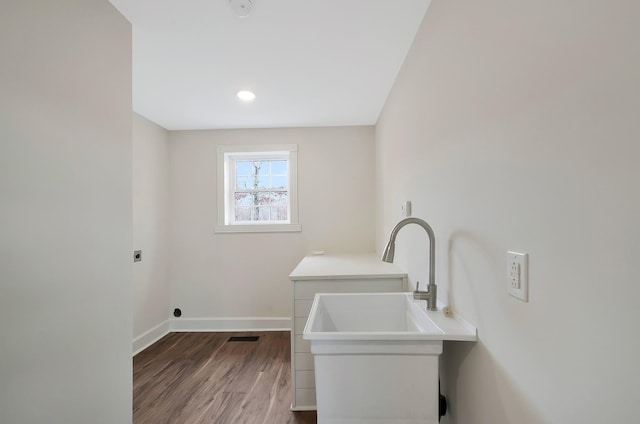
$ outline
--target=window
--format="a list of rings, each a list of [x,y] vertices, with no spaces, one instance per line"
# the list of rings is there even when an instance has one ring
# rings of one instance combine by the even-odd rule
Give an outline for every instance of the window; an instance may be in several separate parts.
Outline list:
[[[270,145],[266,146],[218,146],[218,173],[218,220],[215,232],[261,232],[300,231],[297,209],[297,145]]]

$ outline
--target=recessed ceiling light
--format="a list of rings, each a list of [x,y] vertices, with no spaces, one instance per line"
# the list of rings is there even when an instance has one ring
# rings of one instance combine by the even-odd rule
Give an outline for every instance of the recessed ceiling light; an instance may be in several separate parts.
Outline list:
[[[255,95],[252,91],[244,90],[240,90],[242,91],[238,91],[237,95],[240,100],[247,103],[251,102],[255,99]]]

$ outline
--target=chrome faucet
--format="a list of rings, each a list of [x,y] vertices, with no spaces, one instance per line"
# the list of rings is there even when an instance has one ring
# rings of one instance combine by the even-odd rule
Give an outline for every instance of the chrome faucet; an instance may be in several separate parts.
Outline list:
[[[427,301],[427,310],[432,311],[437,310],[437,287],[435,283],[435,236],[431,227],[424,220],[414,217],[410,217],[402,220],[395,226],[391,232],[389,241],[385,249],[382,257],[382,261],[392,263],[394,259],[395,245],[395,240],[400,229],[409,224],[416,224],[422,227],[427,233],[429,240],[429,282],[427,291],[419,291],[419,283],[416,284],[416,289],[413,293],[414,299]]]

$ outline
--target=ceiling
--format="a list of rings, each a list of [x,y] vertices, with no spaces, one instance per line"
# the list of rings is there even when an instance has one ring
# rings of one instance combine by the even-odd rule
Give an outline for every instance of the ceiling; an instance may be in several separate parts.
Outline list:
[[[253,0],[254,7],[248,17],[241,18],[236,15],[229,0],[109,0],[133,25],[133,110],[169,130],[196,129],[374,125],[431,0]],[[251,104],[242,103],[235,95],[241,89],[253,90],[257,97]]]

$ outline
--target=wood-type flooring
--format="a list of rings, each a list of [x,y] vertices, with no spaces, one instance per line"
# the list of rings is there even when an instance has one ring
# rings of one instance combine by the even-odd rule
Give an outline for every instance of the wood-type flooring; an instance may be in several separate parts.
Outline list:
[[[200,333],[171,333],[135,356],[133,360],[133,424],[316,424],[316,411],[291,412],[290,332]],[[260,336],[257,342],[227,342],[230,336]]]

